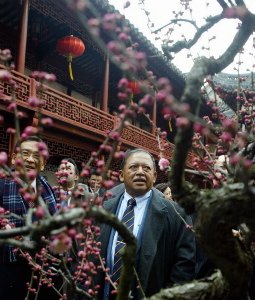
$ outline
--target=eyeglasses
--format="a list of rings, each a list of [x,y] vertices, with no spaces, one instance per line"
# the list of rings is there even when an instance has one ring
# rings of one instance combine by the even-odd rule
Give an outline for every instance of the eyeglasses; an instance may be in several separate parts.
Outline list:
[[[24,159],[26,159],[30,157],[31,156],[34,160],[39,161],[40,159],[40,154],[37,152],[35,152],[27,150],[21,150],[20,154],[21,154]]]

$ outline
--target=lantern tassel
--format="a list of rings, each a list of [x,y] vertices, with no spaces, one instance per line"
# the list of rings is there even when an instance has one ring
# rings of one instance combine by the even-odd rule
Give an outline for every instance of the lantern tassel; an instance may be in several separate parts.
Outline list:
[[[70,54],[68,57],[68,66],[70,79],[73,81],[74,79],[72,69],[72,57]]]
[[[169,131],[172,132],[172,131],[171,118],[169,121]]]
[[[69,64],[69,75],[72,81],[73,79],[74,81],[72,69],[72,65],[70,61]]]

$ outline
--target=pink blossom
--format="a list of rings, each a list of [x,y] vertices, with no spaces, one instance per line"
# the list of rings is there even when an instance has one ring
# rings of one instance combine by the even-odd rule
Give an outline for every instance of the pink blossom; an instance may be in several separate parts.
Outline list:
[[[119,140],[120,136],[120,134],[119,133],[115,131],[111,131],[109,134],[109,137],[114,140]]]
[[[17,113],[17,117],[18,119],[22,119],[27,117],[27,114],[23,112],[19,111]]]
[[[47,126],[52,126],[53,124],[53,120],[50,118],[42,118],[41,121],[42,125]]]
[[[164,131],[163,132],[162,131],[160,135],[161,137],[162,138],[166,138],[167,137],[167,133],[168,132]]]
[[[229,160],[230,164],[234,166],[238,164],[240,162],[241,158],[241,156],[237,154],[233,155],[232,155]]]
[[[150,95],[148,95],[148,94],[144,96],[139,102],[140,105],[149,106],[153,105],[155,99]]]
[[[56,81],[56,77],[55,74],[50,73],[46,73],[44,79],[49,82],[55,82]]]
[[[129,84],[128,80],[126,78],[122,78],[119,80],[118,87],[120,89],[127,88]]]
[[[37,176],[37,172],[34,170],[29,170],[27,173],[27,175],[28,179],[32,182],[36,177]]]
[[[10,127],[6,129],[6,133],[11,134],[15,134],[16,132],[17,131],[13,128]]]
[[[12,76],[10,72],[6,70],[0,70],[0,80],[3,81],[7,81],[11,80]]]
[[[251,160],[244,158],[242,162],[243,166],[245,169],[249,169],[252,165],[252,160]]]
[[[35,97],[29,97],[28,100],[28,104],[33,108],[40,107],[41,103],[41,100],[39,98]]]
[[[232,131],[230,132],[235,131],[238,129],[238,125],[237,121],[232,119],[226,118],[225,118],[222,123],[223,123],[223,125],[225,129],[225,130]]]
[[[75,238],[75,237],[77,233],[75,229],[73,228],[72,228],[68,230],[68,234],[71,238]]]
[[[38,132],[38,128],[31,126],[27,126],[24,130],[22,134],[22,138],[24,134],[24,139],[28,136],[36,135]]]
[[[37,207],[35,214],[38,219],[42,219],[44,217],[45,213],[45,211],[43,207],[42,206],[38,206],[40,207]]]
[[[158,163],[159,167],[161,171],[164,171],[169,168],[170,164],[169,160],[168,160],[164,158],[160,158],[159,162]]]
[[[49,247],[50,251],[54,253],[55,254],[60,254],[65,252],[70,249],[72,245],[72,241],[70,237],[67,234],[63,233],[55,237],[54,238],[50,243]]]
[[[126,33],[122,32],[118,35],[118,39],[124,42],[129,40],[130,38]]]
[[[0,56],[1,60],[5,61],[9,61],[12,57],[10,49],[5,49],[1,50],[0,48]]]
[[[116,152],[114,154],[114,158],[119,159],[123,159],[125,156],[125,152],[121,151]]]
[[[187,128],[189,126],[190,122],[186,117],[178,117],[176,120],[176,127],[179,128]]]
[[[39,142],[41,143],[38,143],[38,151],[39,151],[41,156],[45,159],[47,159],[49,156],[47,145],[43,142]]]
[[[89,169],[83,168],[83,169],[80,175],[82,177],[87,177],[91,174],[90,173]]]
[[[123,101],[127,100],[128,98],[128,97],[127,93],[121,92],[120,91],[117,95],[120,100]]]
[[[232,137],[230,133],[228,132],[223,132],[220,136],[221,140],[226,143],[231,141],[232,139]]]
[[[105,180],[102,182],[102,186],[106,188],[107,189],[111,189],[114,185],[114,181],[112,180]]]
[[[17,104],[14,102],[12,102],[8,105],[7,110],[8,110],[12,112],[17,108]]]
[[[120,112],[124,112],[126,110],[127,106],[123,104],[121,104],[118,109]]]
[[[2,166],[6,164],[8,160],[8,158],[7,153],[2,151],[1,153],[0,151],[0,166]]]
[[[165,91],[162,90],[160,91],[156,94],[156,100],[159,102],[164,102],[166,100],[167,94]]]
[[[102,160],[98,160],[96,164],[96,166],[100,168],[104,166],[105,162]]]

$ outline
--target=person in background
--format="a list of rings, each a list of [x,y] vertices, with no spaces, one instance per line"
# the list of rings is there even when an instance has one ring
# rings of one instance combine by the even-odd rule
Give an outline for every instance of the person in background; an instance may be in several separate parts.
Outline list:
[[[96,172],[96,169],[91,169],[90,176],[88,180],[88,191],[91,193],[96,194],[96,195],[101,197],[103,196],[105,191],[102,187],[102,185],[103,177]]]
[[[61,206],[68,206],[71,204],[72,200],[72,193],[76,191],[81,194],[84,194],[84,192],[88,191],[88,186],[84,184],[80,183],[78,183],[79,177],[79,171],[77,165],[73,159],[71,158],[63,158],[58,168],[58,172],[56,174],[59,185],[60,186],[54,187],[54,188],[58,197],[59,203],[60,201]]]
[[[167,182],[165,183],[160,183],[154,186],[157,189],[164,194],[165,198],[169,200],[173,200],[171,191],[170,184],[171,183]]]
[[[0,206],[14,215],[22,218],[10,217],[10,222],[16,227],[20,227],[25,225],[24,220],[29,208],[36,208],[38,204],[37,197],[39,194],[48,207],[50,214],[54,214],[57,211],[55,194],[52,188],[44,178],[38,174],[44,169],[46,161],[39,150],[39,143],[42,147],[43,141],[36,136],[30,136],[25,140],[16,145],[15,151],[12,155],[12,163],[17,173],[17,178],[23,181],[18,183],[14,180],[7,178],[0,179]],[[19,255],[19,251],[15,252],[12,246],[0,246],[0,299],[21,300],[25,299],[28,290],[27,283],[31,281],[32,270],[27,261]],[[58,295],[53,290],[48,288],[44,285],[41,286],[38,299],[59,299]],[[21,195],[21,183],[23,188],[23,191]],[[1,229],[8,229],[9,227]],[[8,224],[6,226],[12,226]]]

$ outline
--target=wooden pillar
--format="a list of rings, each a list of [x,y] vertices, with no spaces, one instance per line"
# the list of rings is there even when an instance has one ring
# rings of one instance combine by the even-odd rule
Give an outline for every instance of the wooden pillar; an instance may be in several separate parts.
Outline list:
[[[152,124],[151,133],[154,134],[155,134],[157,125],[156,123],[157,121],[157,103],[156,98],[153,104],[152,113]]]
[[[15,134],[10,134],[9,139],[8,155],[9,166],[10,164],[11,166],[11,161],[12,155],[15,149],[14,150],[16,142]]]
[[[17,71],[23,74],[24,74],[25,68],[25,58],[26,54],[27,38],[28,21],[29,7],[29,0],[23,0],[22,3],[22,11],[20,23],[20,28],[19,41],[18,50],[17,67]]]
[[[109,111],[108,110],[108,102],[109,84],[109,69],[110,65],[109,60],[109,56],[108,53],[105,59],[105,69],[104,73],[103,90],[103,96],[101,109],[105,112]]]

